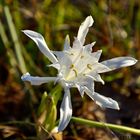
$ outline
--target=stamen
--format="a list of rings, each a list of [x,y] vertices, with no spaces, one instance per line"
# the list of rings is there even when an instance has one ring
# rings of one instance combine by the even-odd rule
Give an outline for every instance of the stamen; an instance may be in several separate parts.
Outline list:
[[[76,77],[78,76],[78,74],[76,70],[77,69],[73,69],[74,72]]]
[[[80,59],[81,57],[81,59],[85,57],[82,55],[81,55]]]
[[[73,63],[70,67],[70,69],[74,68],[74,67]]]
[[[87,68],[91,70],[92,70],[92,65],[91,64],[87,64]]]

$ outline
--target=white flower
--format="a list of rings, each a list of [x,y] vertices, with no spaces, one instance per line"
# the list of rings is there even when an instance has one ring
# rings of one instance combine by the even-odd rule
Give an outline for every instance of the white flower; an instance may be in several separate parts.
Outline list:
[[[28,81],[33,85],[40,85],[44,83],[48,83],[49,81],[60,82],[63,87],[65,92],[62,103],[60,109],[60,119],[59,124],[57,128],[57,131],[61,131],[65,129],[65,128],[68,124],[71,118],[72,114],[72,109],[70,92],[70,88],[73,87],[77,87],[79,91],[81,96],[83,97],[84,93],[85,93],[100,106],[103,107],[115,109],[119,109],[118,103],[112,99],[110,98],[105,97],[99,94],[94,91],[94,81],[96,81],[100,82],[104,85],[104,82],[100,76],[100,73],[102,73],[117,69],[123,67],[134,65],[137,61],[137,60],[131,57],[119,57],[108,60],[99,63],[99,59],[102,52],[102,50],[100,50],[96,52],[92,52],[92,48],[95,43],[95,42],[92,43],[84,46],[85,38],[87,34],[89,29],[92,25],[93,24],[93,20],[91,16],[88,16],[85,20],[81,25],[78,31],[78,34],[73,43],[72,47],[71,48],[69,38],[67,35],[66,37],[64,45],[64,50],[62,51],[51,51],[48,47],[44,40],[43,36],[33,31],[27,30],[22,31],[35,42],[40,50],[52,63],[50,66],[54,67],[58,70],[58,74],[57,77],[36,77],[30,76],[29,72],[25,74],[20,78],[24,81]]]

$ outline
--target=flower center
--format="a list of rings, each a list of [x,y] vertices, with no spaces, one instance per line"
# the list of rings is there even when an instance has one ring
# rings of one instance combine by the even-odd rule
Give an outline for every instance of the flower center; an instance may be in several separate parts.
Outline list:
[[[71,49],[70,50],[66,52],[66,57],[68,57],[71,61],[70,60],[70,65],[67,65],[67,67],[64,71],[65,75],[64,73],[64,79],[69,82],[72,81],[76,80],[78,77],[78,79],[88,74],[92,71],[93,71],[93,62],[96,60],[92,58],[94,57],[92,57],[86,52],[85,52],[83,48],[82,48],[78,50],[74,48],[73,48]]]

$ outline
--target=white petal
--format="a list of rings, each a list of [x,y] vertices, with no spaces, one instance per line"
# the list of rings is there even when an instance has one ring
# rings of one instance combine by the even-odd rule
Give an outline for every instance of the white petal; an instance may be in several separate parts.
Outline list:
[[[51,51],[52,53],[56,55],[58,60],[62,58],[63,56],[64,58],[65,53],[62,51]]]
[[[99,61],[102,51],[103,50],[99,50],[97,51],[92,53],[92,56],[96,58],[97,60],[98,61]]]
[[[60,68],[59,72],[61,72],[63,76],[64,77],[68,75],[66,74],[68,74],[70,70],[70,66],[72,65],[72,62],[70,58],[65,54],[64,55],[59,61],[60,67]]]
[[[71,98],[69,89],[67,88],[65,88],[65,92],[62,103],[60,109],[60,119],[58,127],[58,130],[59,132],[64,130],[67,126],[71,118],[72,114],[72,113]]]
[[[95,44],[97,42],[93,42],[90,44],[86,44],[88,45],[83,46],[85,51],[92,53],[90,52],[92,52],[92,48]]]
[[[94,81],[93,77],[89,76],[80,77],[82,76],[79,77],[81,78],[77,78],[77,80],[76,84],[75,84],[78,89],[80,93],[81,97],[83,97],[85,90],[85,88],[87,88],[91,91],[94,92]]]
[[[67,35],[65,39],[64,48],[64,50],[66,50],[70,49],[70,39],[68,35]]]
[[[138,61],[134,58],[130,57],[118,57],[116,58],[115,58],[101,62],[102,64],[110,68],[110,70],[106,70],[105,72],[106,72],[117,69],[123,67],[125,67],[133,65]]]
[[[110,108],[119,110],[119,106],[117,102],[116,101],[112,99],[101,95],[95,92],[93,94],[91,91],[87,90],[86,93],[89,97],[93,100],[100,106],[104,108]]]
[[[94,92],[94,82],[92,78],[90,77],[88,77],[87,80],[87,84],[84,86],[87,88],[92,92]]]
[[[101,77],[98,73],[93,73],[85,76],[88,77],[94,80],[94,81],[101,82],[103,85],[104,83],[104,82]]]
[[[88,16],[85,20],[81,25],[79,28],[77,37],[78,39],[81,43],[83,45],[85,41],[85,38],[88,32],[89,28],[90,27],[91,27],[94,21],[93,20],[92,16]]]
[[[94,59],[93,64],[91,60],[88,60],[88,63],[89,61],[92,65],[91,66],[92,69],[90,73],[88,74],[92,75],[93,72],[93,76],[95,73],[103,73],[110,70],[111,69],[107,66],[101,63],[97,62],[96,63]]]
[[[77,87],[79,92],[80,92],[81,97],[85,96],[84,95],[84,89],[85,91],[84,87],[78,84],[76,84],[76,88]]]
[[[56,63],[48,65],[48,67],[53,67],[57,69],[58,70],[60,70],[60,64],[59,63]]]
[[[31,83],[31,85],[40,85],[44,83],[47,83],[51,81],[55,81],[56,79],[56,77],[39,77],[37,76],[33,77],[35,76],[31,76],[29,75],[31,74],[28,73],[24,74],[21,78],[23,81],[27,81]]]
[[[79,39],[75,37],[74,40],[72,48],[79,50],[81,49],[82,45],[80,41],[81,40],[77,40]]]
[[[97,63],[94,65],[93,63],[94,68],[95,66],[94,70],[98,73],[103,73],[111,69],[105,65],[104,65],[101,63]]]
[[[57,60],[53,53],[52,53],[45,42],[45,41],[42,35],[36,32],[29,30],[23,30],[23,32],[35,42],[42,53],[47,57],[48,57],[49,60],[53,63],[57,62]]]

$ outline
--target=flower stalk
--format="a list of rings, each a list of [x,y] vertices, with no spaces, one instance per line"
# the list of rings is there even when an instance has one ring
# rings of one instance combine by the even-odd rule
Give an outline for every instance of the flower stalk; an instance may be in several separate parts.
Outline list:
[[[118,125],[109,123],[98,122],[85,119],[77,117],[72,117],[71,120],[73,122],[86,125],[93,127],[101,128],[105,128],[106,127],[111,129],[112,130],[121,132],[125,132],[137,135],[140,135],[140,129],[133,128],[125,126]]]
[[[140,129],[132,128],[127,126],[123,126],[115,124],[107,123],[99,122],[90,120],[77,117],[73,117],[72,116],[71,121],[75,123],[82,124],[92,127],[101,128],[106,128],[106,127],[114,131],[120,132],[124,132],[133,134],[138,135],[140,136]],[[11,121],[9,122],[0,123],[3,125],[12,125],[10,124],[15,125],[28,125],[34,127],[38,126],[34,123],[23,121]]]

